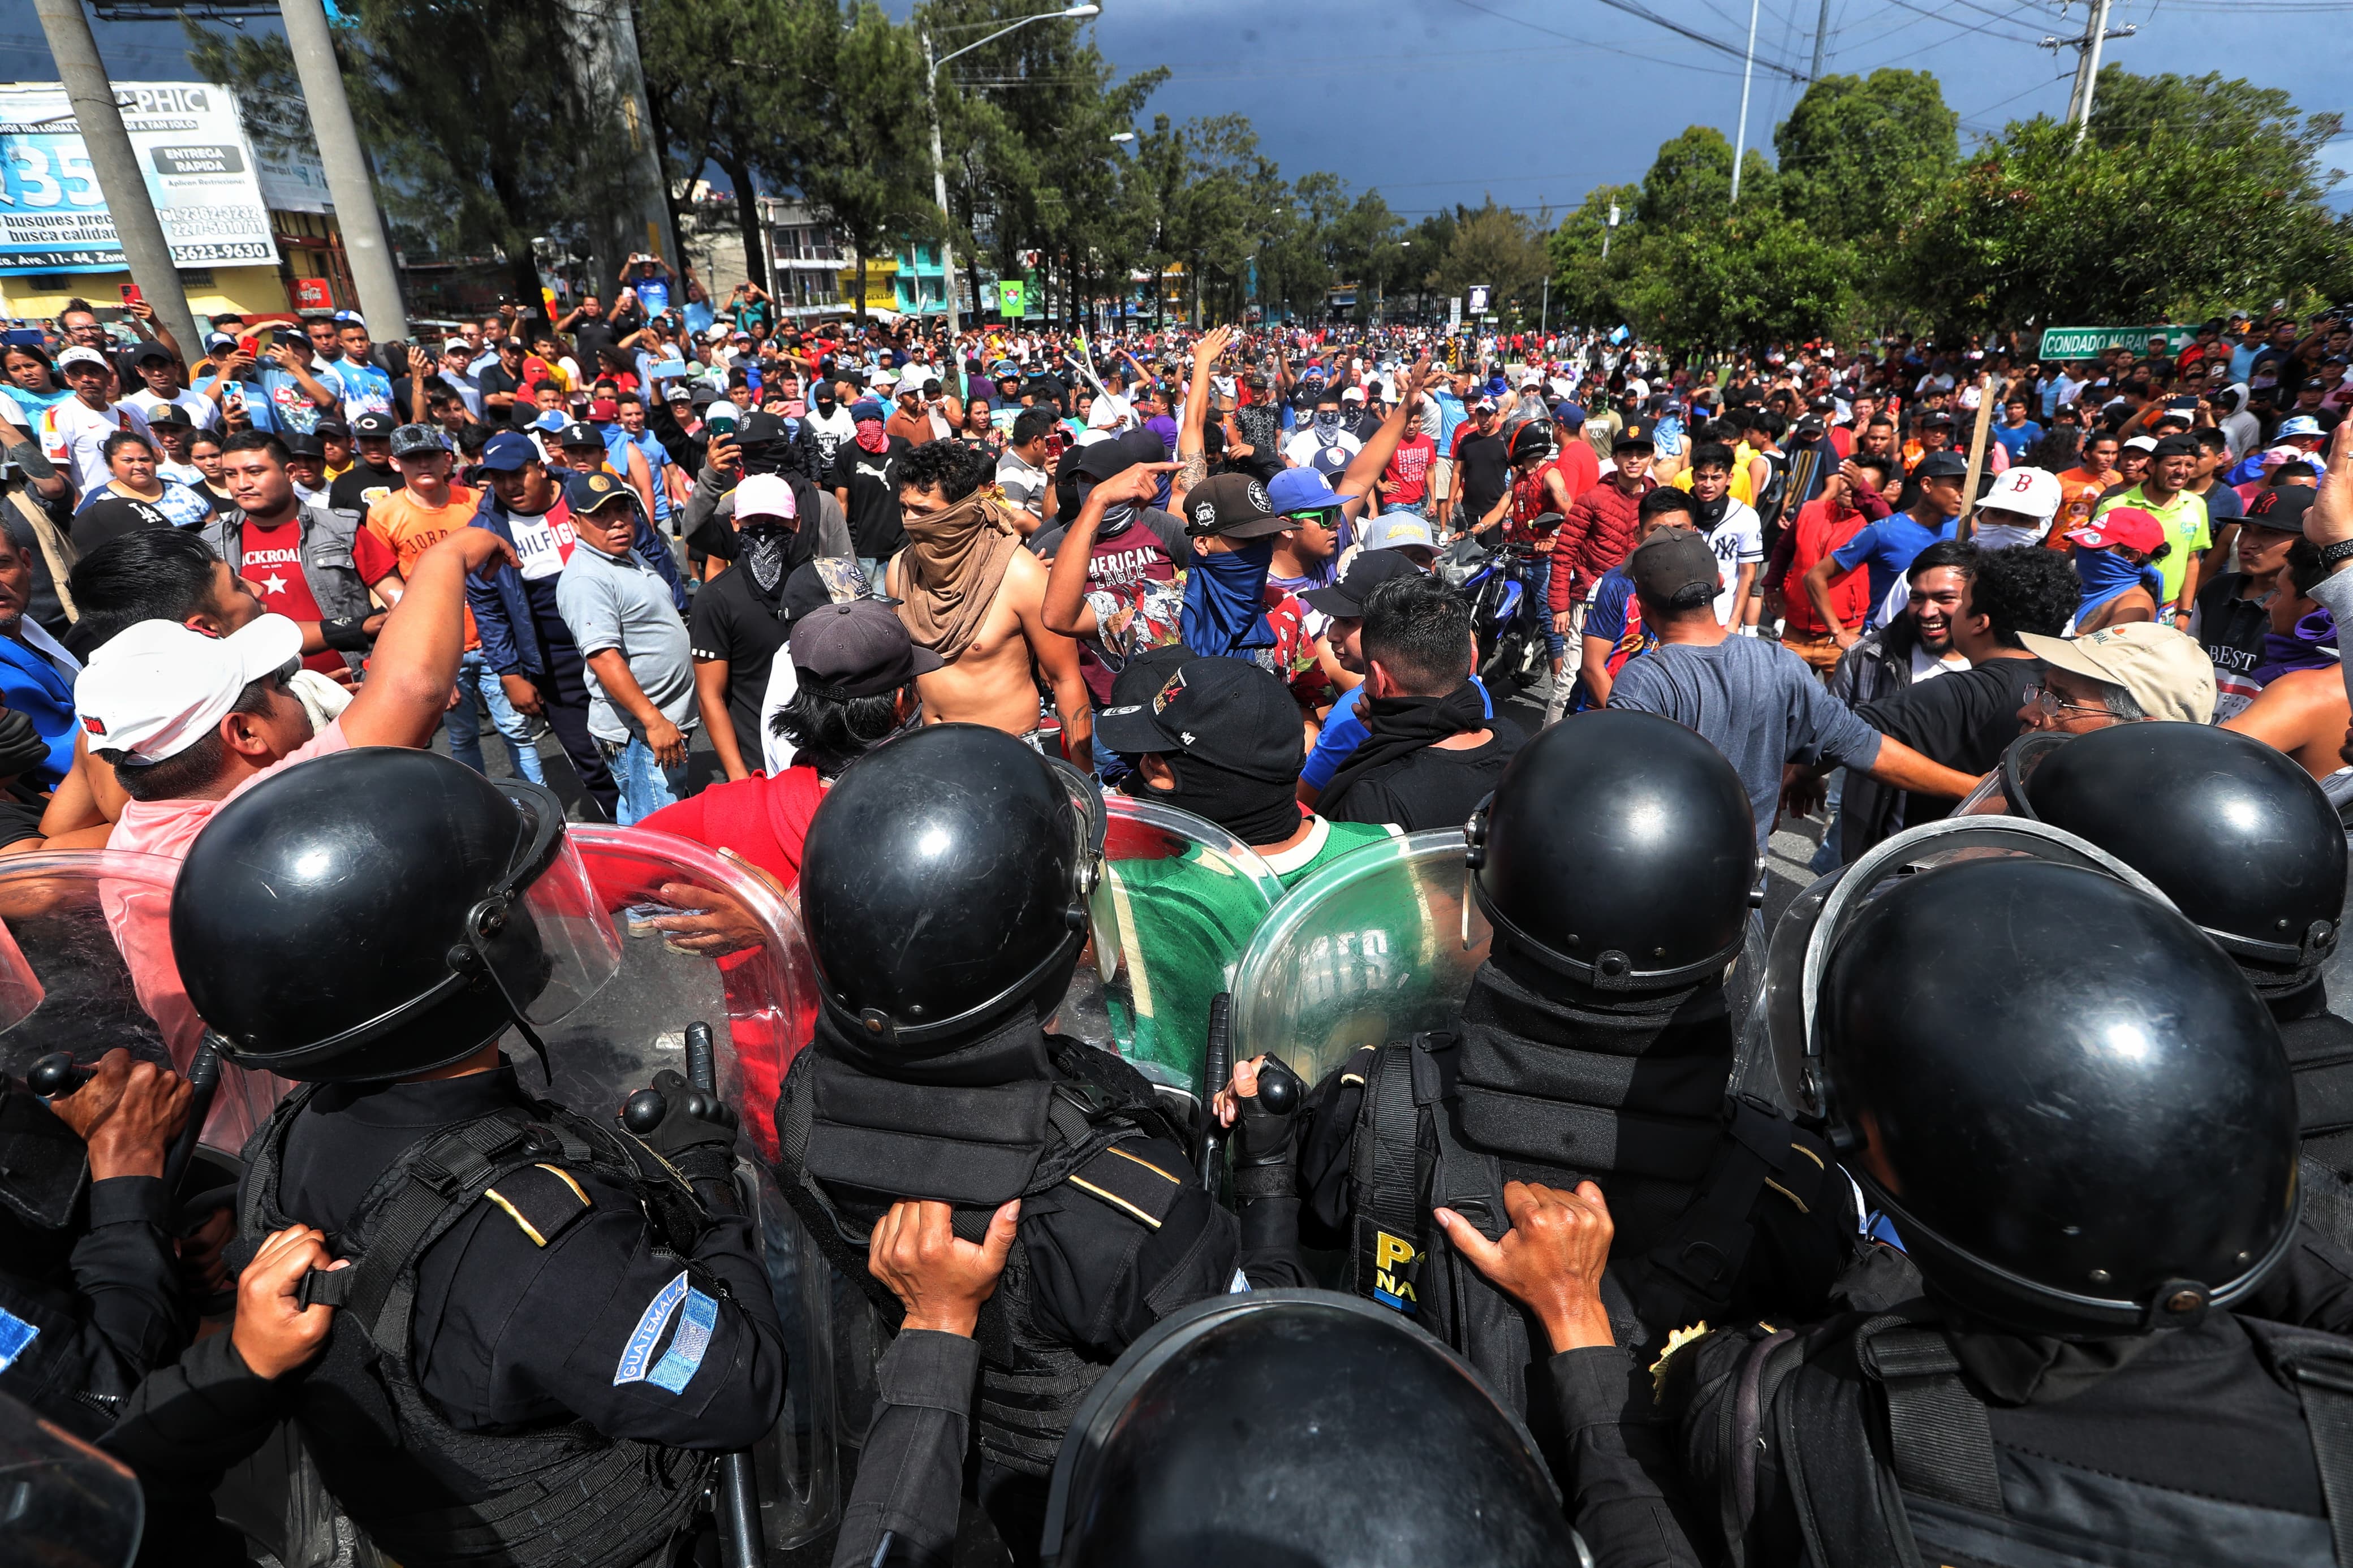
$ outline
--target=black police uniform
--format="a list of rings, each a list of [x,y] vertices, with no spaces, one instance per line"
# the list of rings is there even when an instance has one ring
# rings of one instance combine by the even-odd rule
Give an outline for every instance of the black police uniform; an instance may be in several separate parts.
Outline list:
[[[1808,1057],[1826,1087],[1831,1131],[1928,1278],[1928,1292],[1885,1311],[1849,1312],[1807,1328],[1772,1322],[1711,1334],[1670,1354],[1659,1380],[1659,1407],[1679,1428],[1694,1536],[1665,1561],[1698,1563],[2150,1564],[2196,1562],[2343,1563],[2353,1538],[2353,1342],[2244,1315],[2237,1308],[2297,1245],[2295,1098],[2271,1020],[2221,953],[2179,916],[2116,879],[2073,866],[1991,858],[1932,868],[1894,882],[1834,932]],[[2079,947],[2106,956],[2097,966],[2053,965],[2049,954]],[[1607,1378],[1577,1418],[1608,1417]],[[1603,1561],[1625,1542],[1594,1538]]]
[[[1301,1136],[1302,1238],[1309,1247],[1345,1247],[1349,1287],[1415,1319],[1462,1352],[1530,1421],[1557,1465],[1566,1465],[1567,1436],[1549,1425],[1540,1327],[1452,1251],[1430,1212],[1452,1207],[1493,1240],[1510,1226],[1502,1190],[1513,1179],[1567,1188],[1592,1178],[1606,1193],[1617,1226],[1607,1300],[1620,1342],[1655,1350],[1673,1330],[1729,1314],[1820,1311],[1854,1248],[1855,1211],[1826,1144],[1759,1102],[1728,1096],[1736,1042],[1721,975],[1746,942],[1755,843],[1746,795],[1728,763],[1689,730],[1649,715],[1601,713],[1546,731],[1514,761],[1489,812],[1472,821],[1473,890],[1496,930],[1490,960],[1476,973],[1454,1030],[1364,1049],[1309,1095]]]
[[[1071,786],[1018,741],[976,726],[942,725],[921,730],[860,759],[834,785],[812,823],[803,859],[802,900],[823,1001],[813,1043],[787,1070],[776,1109],[779,1186],[842,1277],[862,1287],[891,1326],[902,1310],[866,1268],[871,1227],[894,1201],[912,1197],[951,1203],[958,1234],[977,1242],[997,1206],[1018,1196],[1023,1205],[1007,1269],[980,1315],[979,1495],[1018,1559],[1034,1557],[1047,1477],[1072,1413],[1101,1371],[1152,1323],[1189,1300],[1232,1289],[1245,1259],[1235,1217],[1211,1203],[1149,1083],[1118,1058],[1039,1026],[1067,988],[1084,941],[1100,817],[1086,845]]]
[[[102,1434],[145,1374],[179,1352],[187,1331],[171,1244],[166,1236],[168,1204],[161,1178],[124,1175],[91,1183],[82,1141],[21,1081],[0,1074],[0,1389],[85,1439]]]
[[[273,1389],[344,1510],[387,1554],[413,1568],[450,1561],[618,1568],[659,1559],[702,1506],[717,1452],[749,1446],[775,1421],[786,1376],[783,1337],[750,1222],[733,1211],[731,1131],[704,1121],[682,1093],[642,1139],[526,1094],[508,1066],[432,1079],[517,1026],[567,985],[556,934],[593,893],[564,840],[561,804],[540,785],[490,780],[431,753],[358,749],[283,771],[223,808],[192,846],[174,889],[172,933],[195,1005],[217,1032],[224,1058],[301,1080],[247,1145],[238,1217],[246,1249],[293,1221],[321,1228],[347,1268],[309,1277],[310,1299],[339,1308],[321,1362]],[[196,1402],[235,1383],[203,1363],[165,1393]],[[171,1413],[148,1408],[138,1442],[167,1451]]]

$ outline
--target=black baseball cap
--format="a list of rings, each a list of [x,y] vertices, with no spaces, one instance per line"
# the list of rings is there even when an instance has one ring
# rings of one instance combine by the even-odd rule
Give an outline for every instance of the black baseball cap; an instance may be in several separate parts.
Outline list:
[[[1303,743],[1297,704],[1282,679],[1248,660],[1201,655],[1182,661],[1145,702],[1099,710],[1094,731],[1107,748],[1125,755],[1181,753],[1242,776],[1271,783],[1294,782],[1302,766]]]
[[[1716,557],[1707,540],[1694,531],[1673,526],[1658,531],[1632,552],[1628,561],[1628,573],[1641,595],[1665,604],[1683,589],[1694,584],[1704,584],[1712,594],[1721,589],[1722,582]]]
[[[2244,521],[2250,524],[2278,531],[2302,535],[2306,527],[2306,514],[2316,500],[2318,492],[2316,489],[2300,485],[2283,485],[2276,488],[2260,491],[2246,506]]]
[[[1654,447],[1655,421],[1644,419],[1627,419],[1612,442],[1613,450],[1632,447]]]
[[[398,426],[391,434],[391,454],[396,458],[410,458],[438,452],[448,452],[453,449],[446,433],[434,425],[410,424]]]
[[[860,599],[818,606],[801,615],[793,626],[787,645],[800,689],[817,696],[839,700],[895,691],[921,674],[942,668],[944,661],[932,650],[914,645],[893,607],[877,599]]]
[[[771,442],[784,442],[789,438],[789,433],[780,416],[762,410],[754,410],[744,414],[735,439],[739,447],[750,447]]]
[[[1335,617],[1361,618],[1366,599],[1381,583],[1419,574],[1421,570],[1402,551],[1394,549],[1359,549],[1340,579],[1331,585],[1308,591],[1301,598],[1314,609]]]
[[[193,427],[193,422],[185,409],[175,403],[159,403],[145,416],[149,426],[163,426]]]
[[[591,513],[611,504],[634,500],[633,493],[615,477],[603,471],[567,470],[563,477],[565,498],[571,512],[576,515]]]
[[[351,430],[355,437],[389,437],[396,427],[396,421],[388,415],[379,412],[363,412],[351,421]]]
[[[1250,539],[1280,531],[1293,524],[1273,510],[1263,483],[1245,473],[1231,472],[1212,477],[1191,489],[1185,500],[1188,533],[1195,536],[1221,535],[1229,539]]]
[[[325,453],[323,443],[317,434],[290,433],[281,437],[290,456],[300,456],[324,459]]]
[[[566,449],[593,447],[602,451],[606,446],[603,437],[590,426],[579,421],[573,421],[561,426],[554,434],[554,441],[559,447]]]
[[[2195,457],[2200,454],[2201,448],[2196,437],[2186,433],[2177,433],[2165,436],[2158,441],[2152,456],[2152,460],[2182,456]]]
[[[1913,477],[1921,479],[1943,478],[1961,479],[1966,477],[1968,466],[1966,458],[1956,452],[1947,450],[1926,455],[1915,468]]]
[[[1079,475],[1100,481],[1114,477],[1140,460],[1135,453],[1116,437],[1106,437],[1077,447],[1072,463]]]

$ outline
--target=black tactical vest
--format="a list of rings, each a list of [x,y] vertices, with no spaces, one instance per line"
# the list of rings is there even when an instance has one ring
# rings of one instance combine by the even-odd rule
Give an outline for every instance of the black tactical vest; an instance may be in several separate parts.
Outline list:
[[[640,1145],[554,1104],[534,1100],[456,1124],[417,1142],[384,1173],[332,1246],[352,1268],[308,1277],[309,1300],[340,1306],[322,1359],[306,1374],[299,1420],[330,1491],[383,1552],[400,1562],[478,1563],[483,1568],[629,1568],[659,1558],[701,1505],[716,1456],[603,1436],[585,1423],[494,1434],[459,1431],[439,1414],[412,1369],[412,1321],[418,1261],[434,1242],[501,1183],[520,1192],[542,1169],[583,1171],[634,1190],[659,1231],[683,1241],[702,1212],[690,1187]],[[247,1145],[239,1238],[249,1248],[290,1223],[277,1197],[287,1132],[317,1086],[291,1092]],[[591,1209],[585,1203],[541,1209],[503,1195],[492,1199],[544,1245]],[[357,1501],[398,1493],[385,1479],[413,1474],[420,1505],[400,1510]],[[486,1492],[478,1501],[427,1507],[436,1499]]]
[[[2181,1492],[2068,1462],[2064,1456],[1996,1449],[1987,1405],[1963,1374],[1960,1358],[1924,1302],[1891,1312],[1850,1316],[1799,1331],[1761,1325],[1679,1350],[1665,1377],[1671,1386],[1692,1364],[1738,1391],[1717,1394],[1723,1418],[1686,1423],[1683,1460],[1725,1540],[1724,1562],[1744,1568],[1797,1555],[1766,1518],[1794,1521],[1806,1561],[1820,1568],[1884,1568],[1891,1563],[1983,1563],[2031,1568],[2170,1568],[2181,1563],[2263,1563],[2274,1568],[2322,1568],[2353,1562],[2353,1348],[2337,1336],[2240,1317],[2265,1373],[2298,1395],[2330,1518],[2316,1519],[2240,1501]],[[1713,1341],[1740,1342],[1732,1356],[1709,1351]]]
[[[1166,1121],[1147,1081],[1123,1059],[1063,1036],[1043,1036],[1044,1063],[1051,1077],[1008,1082],[912,1084],[885,1079],[815,1046],[800,1052],[785,1076],[776,1109],[778,1186],[840,1276],[862,1289],[894,1332],[903,1308],[867,1268],[871,1228],[896,1197],[913,1196],[952,1203],[955,1234],[977,1244],[997,1205],[1068,1184],[1120,1217],[1113,1224],[1159,1228],[1191,1169],[1168,1173],[1141,1163],[1119,1146],[1152,1136],[1185,1143]],[[1027,1247],[1018,1236],[997,1289],[980,1309],[975,1337],[983,1355],[975,1436],[984,1456],[1017,1474],[1050,1476],[1072,1415],[1106,1366],[1042,1331],[1034,1320],[1034,1282]],[[1163,1313],[1200,1294],[1172,1279],[1157,1282],[1172,1298],[1154,1304]]]

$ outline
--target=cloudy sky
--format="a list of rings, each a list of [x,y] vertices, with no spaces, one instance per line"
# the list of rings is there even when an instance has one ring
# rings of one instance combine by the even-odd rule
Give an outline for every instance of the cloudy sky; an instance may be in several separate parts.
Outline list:
[[[1638,180],[1659,142],[1698,122],[1736,133],[1747,0],[1626,0],[1724,46],[1717,49],[1595,0],[1105,0],[1093,25],[1099,47],[1124,72],[1166,64],[1172,76],[1145,110],[1179,119],[1237,111],[1248,114],[1288,175],[1328,168],[1359,189],[1376,185],[1408,217],[1490,195],[1509,206],[1571,205],[1598,183]],[[2082,33],[2089,0],[1829,0],[1824,70],[1862,74],[1886,66],[1935,70],[1968,138],[2015,118],[2065,110],[2074,55],[2037,47],[2042,37]],[[2353,110],[2353,0],[2115,0],[2110,26],[2136,25],[2137,36],[2107,45],[2108,58],[2137,72],[2223,73],[2288,90],[2305,111]],[[100,24],[100,44],[118,78],[171,78],[186,69],[176,23]],[[1822,0],[1759,0],[1757,56],[1802,73],[1810,68]],[[30,0],[0,0],[0,78],[54,78]],[[1769,153],[1771,131],[1798,96],[1790,78],[1762,64],[1754,75],[1748,140]],[[2333,149],[2337,163],[2353,168],[2353,141]],[[885,0],[902,16],[908,0]]]

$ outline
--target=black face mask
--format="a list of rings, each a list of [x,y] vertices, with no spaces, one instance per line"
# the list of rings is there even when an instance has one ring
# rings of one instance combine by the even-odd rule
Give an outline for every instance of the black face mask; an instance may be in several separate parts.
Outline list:
[[[1140,771],[1130,774],[1122,786],[1126,793],[1142,799],[1156,799],[1219,824],[1251,846],[1280,844],[1298,830],[1302,816],[1293,783],[1260,781],[1183,753],[1169,753],[1165,758],[1176,778],[1175,790],[1159,790],[1145,782]]]
[[[839,405],[837,399],[831,396],[820,395],[815,401],[817,408],[821,415],[829,416]]]

